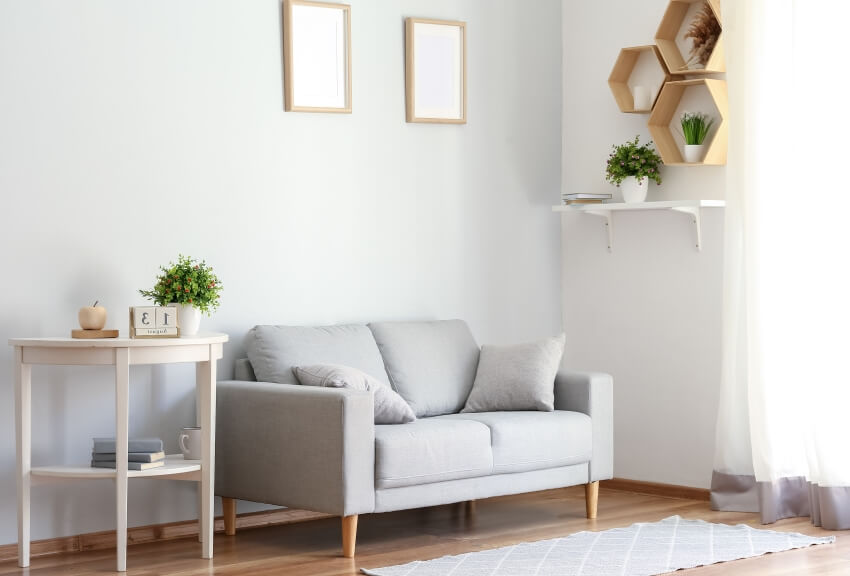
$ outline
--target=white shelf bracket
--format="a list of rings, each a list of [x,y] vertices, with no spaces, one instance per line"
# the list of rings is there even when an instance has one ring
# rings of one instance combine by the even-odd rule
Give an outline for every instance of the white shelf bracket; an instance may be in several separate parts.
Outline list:
[[[695,229],[696,249],[701,252],[701,225],[700,216],[701,212],[699,207],[687,206],[682,207],[672,207],[671,210],[689,215],[690,216]]]
[[[585,213],[604,218],[608,239],[608,244],[607,248],[609,253],[613,253],[613,222],[612,211],[608,210],[585,210]]]
[[[702,249],[701,233],[701,218],[702,208],[725,208],[725,202],[721,200],[673,200],[671,201],[655,201],[639,203],[618,203],[567,205],[552,206],[553,211],[563,213],[582,213],[604,218],[608,239],[608,252],[613,253],[613,213],[621,211],[627,212],[652,210],[661,211],[670,210],[685,214],[689,217],[694,227],[695,239],[695,246],[698,252]]]

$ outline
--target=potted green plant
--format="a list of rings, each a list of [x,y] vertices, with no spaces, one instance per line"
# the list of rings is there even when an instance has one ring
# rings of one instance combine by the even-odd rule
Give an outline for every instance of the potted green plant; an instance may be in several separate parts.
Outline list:
[[[686,163],[698,163],[702,161],[704,154],[704,141],[710,129],[714,122],[714,119],[703,113],[698,112],[694,113],[688,112],[684,112],[681,117],[681,126],[685,144],[684,147],[684,158]]]
[[[213,310],[218,308],[222,286],[212,267],[206,265],[205,261],[200,261],[180,254],[176,263],[170,262],[168,266],[161,266],[159,275],[152,290],[139,290],[140,294],[160,306],[176,304],[178,309],[178,318],[181,334],[188,336],[197,334],[202,313],[209,316]]]
[[[652,180],[660,185],[662,181],[659,169],[664,164],[651,143],[640,145],[638,136],[633,140],[620,145],[613,145],[613,152],[608,156],[606,172],[606,180],[622,188],[624,202],[628,203],[643,202],[647,196],[648,181]]]

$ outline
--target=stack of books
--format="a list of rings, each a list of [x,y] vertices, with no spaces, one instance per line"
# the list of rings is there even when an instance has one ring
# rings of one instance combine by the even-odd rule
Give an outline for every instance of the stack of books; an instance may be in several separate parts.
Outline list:
[[[165,458],[163,443],[160,438],[130,438],[128,444],[128,470],[145,470],[163,466]],[[116,443],[114,438],[94,438],[91,467],[98,468],[116,468]]]
[[[592,193],[562,193],[561,197],[564,204],[569,205],[596,204],[601,204],[606,200],[610,200],[613,196],[609,193],[598,194]]]

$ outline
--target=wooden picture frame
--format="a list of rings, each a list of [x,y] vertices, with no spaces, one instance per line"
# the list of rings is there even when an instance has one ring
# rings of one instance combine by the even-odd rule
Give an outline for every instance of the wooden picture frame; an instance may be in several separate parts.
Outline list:
[[[351,30],[349,5],[306,0],[284,0],[283,20],[284,50],[284,94],[286,111],[343,113],[351,113]]]
[[[415,18],[407,18],[405,22],[406,77],[406,111],[407,123],[436,123],[465,124],[467,109],[466,80],[467,73],[466,58],[466,22]]]

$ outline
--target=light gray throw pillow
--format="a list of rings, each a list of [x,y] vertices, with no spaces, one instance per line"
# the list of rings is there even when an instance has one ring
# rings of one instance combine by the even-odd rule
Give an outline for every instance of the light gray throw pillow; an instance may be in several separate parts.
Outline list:
[[[554,411],[554,381],[559,368],[565,342],[565,334],[538,342],[509,346],[482,346],[475,382],[462,412],[519,411],[525,410]]]
[[[374,418],[375,424],[401,424],[414,421],[416,418],[411,408],[400,395],[391,389],[388,385],[357,369],[345,366],[335,365],[312,365],[308,366],[295,366],[291,369],[301,385],[326,387],[347,388],[372,392],[374,401]]]

